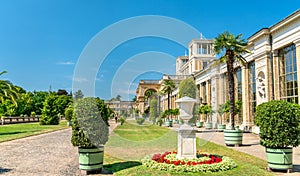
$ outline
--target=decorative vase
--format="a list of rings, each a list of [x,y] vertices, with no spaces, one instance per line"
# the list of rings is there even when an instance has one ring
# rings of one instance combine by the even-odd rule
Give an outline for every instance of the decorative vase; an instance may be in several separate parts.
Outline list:
[[[99,148],[78,148],[79,156],[79,168],[82,170],[90,171],[101,170],[103,166],[104,147],[105,146],[103,146]]]
[[[293,165],[293,149],[291,148],[284,148],[280,149],[272,148],[266,148],[266,154],[268,163],[268,167],[271,169],[282,170],[287,170],[292,169]]]
[[[237,146],[242,145],[242,141],[243,133],[241,130],[236,130],[226,129],[224,130],[224,134],[225,144],[228,145],[232,145]]]

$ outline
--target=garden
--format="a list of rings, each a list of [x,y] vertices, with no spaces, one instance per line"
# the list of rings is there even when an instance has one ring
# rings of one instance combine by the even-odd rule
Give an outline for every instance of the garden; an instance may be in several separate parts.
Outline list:
[[[177,132],[168,128],[150,124],[141,125],[137,125],[135,121],[126,121],[123,125],[119,125],[110,136],[108,141],[105,146],[104,167],[107,170],[113,171],[115,175],[195,175],[264,175],[271,175],[273,174],[266,171],[267,162],[256,157],[222,146],[197,138],[197,155],[201,155],[201,159],[197,161],[198,166],[195,168],[203,169],[204,163],[210,163],[215,162],[217,165],[221,154],[224,160],[231,158],[229,162],[233,162],[237,165],[230,170],[222,171],[222,167],[217,170],[220,172],[207,171],[195,173],[189,172],[184,168],[193,168],[188,165],[196,165],[196,161],[192,161],[188,164],[189,161],[180,161],[180,164],[176,158],[176,162],[168,167],[174,168],[167,171],[161,162],[164,155],[164,160],[173,161],[177,146]],[[207,145],[200,145],[204,143]],[[151,161],[148,159],[154,159]]]

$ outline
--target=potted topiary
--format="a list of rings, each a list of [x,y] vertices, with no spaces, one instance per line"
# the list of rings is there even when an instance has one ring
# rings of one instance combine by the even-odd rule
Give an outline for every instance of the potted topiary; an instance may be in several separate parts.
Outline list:
[[[199,111],[198,109],[199,114],[205,114],[206,118],[205,127],[207,129],[211,129],[212,127],[212,123],[209,115],[212,113],[213,113],[212,107],[209,105],[205,104],[205,106],[203,103],[201,106],[200,104]]]
[[[195,123],[196,127],[201,128],[203,125],[203,121],[201,117],[199,116],[197,117],[196,118],[196,122]],[[195,109],[196,113],[194,114],[198,113],[198,115],[200,115],[200,111],[199,110],[200,106],[196,108]]]
[[[78,146],[79,156],[79,169],[87,171],[101,171],[103,166],[104,144],[108,141],[109,129],[107,123],[104,119],[106,117],[101,117],[101,113],[99,110],[98,104],[95,98],[89,97],[79,99],[74,102],[74,115],[72,121],[73,122],[72,129],[72,136],[71,141],[74,146]],[[106,112],[107,106],[100,107],[104,113]]]
[[[226,105],[230,105],[225,103],[220,105],[219,106],[219,107],[217,111],[219,115],[219,123],[217,129],[218,127],[218,131],[223,131],[226,127],[226,125],[222,123],[224,122],[222,121],[224,113],[229,113],[229,106]]]
[[[67,121],[67,126],[72,126],[72,120],[73,112],[73,108],[71,107],[67,107],[65,110],[65,118]]]
[[[179,109],[177,108],[173,109],[170,109],[171,116],[172,115],[176,117],[173,119],[173,123],[175,124],[179,124],[178,116],[180,113]]]
[[[169,115],[171,115],[171,108],[170,110],[166,110],[162,113],[164,113],[163,116],[168,117],[167,119],[166,117],[165,119],[165,123],[167,127],[172,127],[173,125],[172,121],[170,118],[169,120]]]
[[[275,100],[263,103],[257,106],[256,111],[256,115],[254,120],[255,124],[259,126],[260,132],[259,134],[260,138],[260,144],[266,147],[266,152],[268,163],[268,168],[270,169],[291,171],[293,165],[292,164],[293,158],[292,160],[293,152],[292,147],[297,147],[300,143],[300,130],[299,126],[300,120],[300,105],[292,103],[282,100]]]

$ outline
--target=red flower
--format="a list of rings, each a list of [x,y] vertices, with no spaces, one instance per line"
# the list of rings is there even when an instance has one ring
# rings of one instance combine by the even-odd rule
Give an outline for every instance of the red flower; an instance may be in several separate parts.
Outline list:
[[[161,155],[159,154],[154,154],[152,158],[152,160],[157,161],[159,161],[161,159]]]

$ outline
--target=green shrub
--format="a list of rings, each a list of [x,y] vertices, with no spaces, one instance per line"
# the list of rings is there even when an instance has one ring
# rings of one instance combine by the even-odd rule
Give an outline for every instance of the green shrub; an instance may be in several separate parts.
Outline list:
[[[264,146],[270,148],[285,148],[289,146],[297,147],[300,143],[300,130],[299,125],[300,121],[299,116],[300,118],[300,105],[281,100],[274,100],[258,105],[256,109],[256,115],[254,120],[255,124],[259,126],[260,130],[260,143]]]
[[[118,123],[119,121],[122,126],[125,121],[125,118],[122,117],[118,119]]]
[[[74,146],[77,146],[85,148],[89,148],[98,147],[105,144],[108,140],[109,130],[108,126],[103,119],[97,105],[97,99],[91,97],[87,97],[85,98],[79,99],[75,101],[74,106],[74,115],[72,121],[73,122],[72,127],[72,136],[71,141]]]
[[[44,103],[44,106],[42,110],[42,116],[40,120],[40,124],[43,125],[58,125],[59,123],[59,117],[55,107],[55,101],[57,96],[53,95],[49,95],[46,99]]]
[[[201,114],[205,114],[206,118],[205,122],[206,121],[207,122],[211,122],[211,119],[209,119],[208,115],[213,113],[215,111],[213,111],[211,106],[209,105],[202,105],[204,104],[200,105],[199,110],[198,108],[198,113]]]
[[[73,112],[73,108],[71,107],[69,107],[65,109],[65,118],[67,121],[71,121],[72,120]]]
[[[33,111],[32,111],[30,116],[33,117],[35,117],[36,113]]]
[[[157,124],[157,125],[161,126],[163,122],[162,118],[158,118],[156,122]]]
[[[145,122],[145,118],[140,118],[140,117],[136,119],[136,122],[140,125],[141,125]]]

